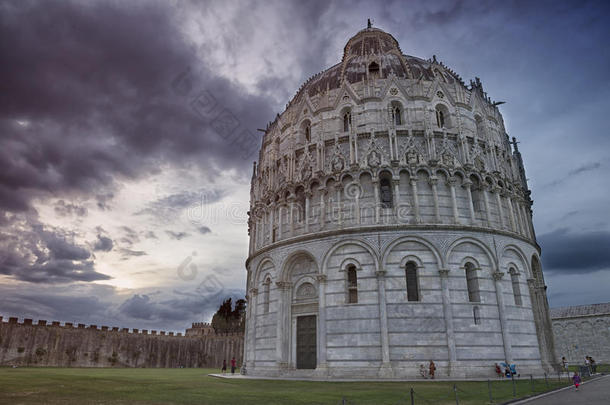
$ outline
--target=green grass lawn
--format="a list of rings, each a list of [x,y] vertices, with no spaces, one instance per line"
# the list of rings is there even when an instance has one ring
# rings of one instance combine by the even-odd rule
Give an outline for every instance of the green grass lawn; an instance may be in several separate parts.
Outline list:
[[[43,368],[0,368],[0,404],[75,404],[258,404],[320,404],[337,405],[344,397],[347,404],[370,404],[381,405],[410,404],[409,392],[412,387],[415,393],[415,404],[456,404],[452,382],[314,382],[258,380],[230,380],[211,377],[206,375],[217,370],[199,369]],[[459,404],[489,404],[487,382],[457,382]],[[511,381],[496,381],[492,382],[493,403],[500,403],[513,398]],[[534,380],[534,392],[540,392],[568,384],[565,379],[559,384],[556,377],[548,380],[548,389],[544,380]],[[532,386],[528,377],[516,381],[517,397],[532,395]]]

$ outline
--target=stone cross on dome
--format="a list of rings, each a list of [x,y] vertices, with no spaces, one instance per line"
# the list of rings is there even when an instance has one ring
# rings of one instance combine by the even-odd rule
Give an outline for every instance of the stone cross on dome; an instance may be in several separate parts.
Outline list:
[[[372,25],[370,17],[368,20],[367,18],[367,27],[368,29],[372,28]]]

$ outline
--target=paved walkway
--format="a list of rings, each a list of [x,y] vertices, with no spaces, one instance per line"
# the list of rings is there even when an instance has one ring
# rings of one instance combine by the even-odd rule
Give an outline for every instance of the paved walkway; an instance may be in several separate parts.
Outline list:
[[[372,377],[368,378],[344,378],[324,376],[319,377],[315,376],[291,376],[283,377],[263,376],[243,375],[238,373],[234,374],[229,373],[225,374],[217,373],[207,374],[212,377],[228,379],[243,379],[266,380],[277,380],[300,381],[333,382],[431,382],[448,382],[471,381],[487,382],[490,378],[464,378],[460,379],[442,378],[429,379],[417,378],[376,378]],[[544,379],[544,376],[534,376],[534,379]],[[520,380],[529,379],[529,376],[522,376]],[[491,381],[498,381],[492,378]]]
[[[610,376],[606,376],[582,384],[579,391],[575,391],[573,386],[569,388],[560,390],[536,399],[521,401],[515,404],[540,405],[585,405],[610,404]]]

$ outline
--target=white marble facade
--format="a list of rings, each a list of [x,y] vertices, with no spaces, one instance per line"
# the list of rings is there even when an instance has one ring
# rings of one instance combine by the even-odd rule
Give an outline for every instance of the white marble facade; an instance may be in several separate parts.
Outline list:
[[[509,142],[497,104],[488,99],[478,78],[467,87],[455,73],[437,61],[403,55],[394,37],[371,26],[349,39],[341,62],[308,80],[278,117],[267,128],[251,185],[250,238],[247,287],[248,303],[245,356],[248,373],[256,375],[280,375],[346,377],[416,377],[420,364],[435,360],[438,376],[483,377],[494,375],[494,362],[514,362],[522,373],[540,374],[556,365],[546,293],[532,221],[531,201],[517,144]],[[300,317],[315,316],[313,344],[304,331],[296,332]]]

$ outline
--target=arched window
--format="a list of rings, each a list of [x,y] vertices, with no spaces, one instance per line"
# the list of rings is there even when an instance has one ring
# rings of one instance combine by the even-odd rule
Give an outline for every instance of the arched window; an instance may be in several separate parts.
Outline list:
[[[392,189],[391,180],[387,178],[382,178],[379,183],[380,191],[380,200],[382,208],[393,208],[393,196]]]
[[[357,271],[355,265],[349,265],[347,269],[347,287],[348,303],[358,303],[358,298],[357,275]]]
[[[449,112],[447,108],[447,107],[442,104],[438,104],[435,109],[436,113],[436,117],[437,125],[440,128],[445,128],[449,127]]]
[[[369,74],[369,78],[375,78],[379,77],[380,70],[379,65],[375,62],[373,62],[369,65],[368,70]]]
[[[484,131],[483,122],[482,118],[478,115],[475,115],[476,132],[478,137],[483,137],[484,135]]]
[[[475,267],[472,263],[468,262],[465,266],[466,277],[467,285],[468,292],[469,302],[480,302],[480,296],[479,285],[476,271]]]
[[[480,314],[480,310],[478,306],[474,306],[473,309],[473,317],[474,323],[475,325],[479,325],[481,323]]]
[[[471,194],[473,203],[473,207],[475,212],[484,212],[484,197],[483,195],[484,191],[481,187],[479,180],[476,176],[472,175],[470,179],[472,183],[471,188]]]
[[[522,298],[520,290],[519,277],[519,275],[516,269],[512,268],[509,271],[511,278],[513,292],[515,305],[518,306],[522,306]]]
[[[304,222],[307,213],[306,210],[306,199],[305,192],[303,187],[298,187],[295,193],[295,200],[297,211],[296,209],[297,217],[297,222]]]
[[[402,125],[402,113],[401,108],[397,105],[393,105],[392,108],[392,118],[395,125]]]
[[[350,111],[346,111],[343,116],[343,130],[344,132],[348,132],[350,131],[351,123],[351,115]]]
[[[269,313],[270,303],[270,290],[271,280],[268,276],[264,282],[263,301],[263,313]]]
[[[439,110],[436,111],[437,126],[440,128],[444,128],[445,125],[443,124],[445,123],[444,119],[444,115],[443,111]]]
[[[418,283],[417,268],[416,264],[411,261],[406,264],[405,272],[406,278],[407,293],[407,297],[408,301],[419,301],[419,294]]]
[[[311,128],[309,124],[308,123],[305,127],[305,137],[306,143],[310,143],[311,141]]]

